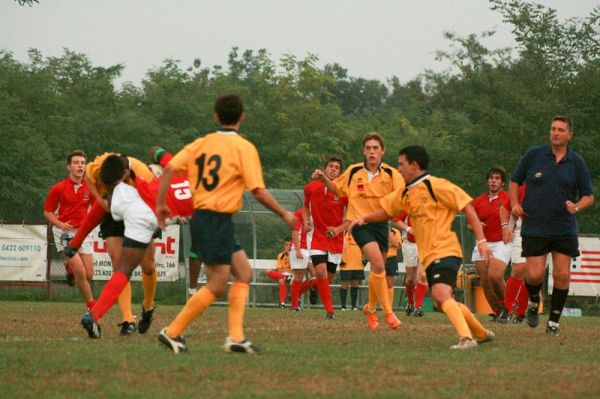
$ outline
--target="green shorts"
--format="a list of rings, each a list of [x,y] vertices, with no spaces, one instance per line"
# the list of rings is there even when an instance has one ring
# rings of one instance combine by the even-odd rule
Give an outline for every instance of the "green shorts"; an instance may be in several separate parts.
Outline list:
[[[192,250],[208,265],[224,264],[231,265],[233,253],[242,249],[235,235],[234,226],[231,214],[227,214],[204,210],[195,210],[192,218],[190,222],[190,227],[192,242]]]
[[[381,252],[387,252],[389,241],[389,226],[388,222],[382,222],[380,223],[370,223],[363,226],[355,226],[352,230],[352,235],[355,241],[359,246],[361,248],[368,243],[373,241],[377,243]]]

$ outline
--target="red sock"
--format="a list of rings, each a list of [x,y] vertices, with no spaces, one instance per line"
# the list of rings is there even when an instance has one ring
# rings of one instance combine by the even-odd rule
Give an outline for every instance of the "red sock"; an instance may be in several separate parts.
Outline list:
[[[321,279],[317,279],[317,284],[316,282],[318,292],[327,313],[333,312],[333,308],[331,291],[329,282],[327,278]]]
[[[413,305],[414,307],[415,301],[415,286],[414,284],[410,285],[405,282],[406,295],[407,297],[408,305]]]
[[[421,308],[426,294],[429,287],[425,284],[416,283],[415,307],[417,308]]]
[[[88,310],[88,311],[92,309],[94,306],[96,302],[96,301],[92,299],[91,301],[90,299],[90,301],[86,303],[86,307]]]
[[[317,279],[314,279],[310,280],[305,280],[301,283],[299,295],[300,296],[302,295],[311,288],[311,287],[316,288],[316,283],[312,283],[317,281],[315,280]]]
[[[89,212],[85,216],[74,237],[70,240],[69,245],[73,248],[78,249],[81,245],[84,240],[91,231],[104,219],[106,215],[105,211],[100,204],[96,201],[93,205]]]
[[[266,274],[268,277],[274,280],[285,279],[287,276],[284,274],[280,272],[272,270],[268,270]]]
[[[279,287],[279,303],[285,303],[286,301],[287,292],[287,288],[286,284],[280,284]]]
[[[507,279],[505,291],[504,302],[507,310],[512,313],[514,308],[518,292],[522,284],[522,280],[518,280],[511,276]]]
[[[126,274],[116,271],[112,276],[103,289],[100,296],[91,310],[93,318],[96,321],[100,319],[117,301],[119,296],[127,284],[129,280]]]
[[[516,300],[517,302],[517,310],[515,314],[520,316],[525,315],[527,309],[529,297],[528,291],[526,286],[523,280],[520,280],[521,285],[520,285]]]
[[[301,283],[295,279],[294,278],[291,284],[291,307],[292,309],[296,309],[298,307],[299,303],[300,291]]]

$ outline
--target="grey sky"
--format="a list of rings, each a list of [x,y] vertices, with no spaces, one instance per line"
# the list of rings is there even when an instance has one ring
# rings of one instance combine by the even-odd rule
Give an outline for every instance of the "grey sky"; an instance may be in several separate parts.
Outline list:
[[[292,54],[301,58],[312,52],[320,58],[319,65],[336,62],[347,68],[351,76],[384,80],[395,75],[405,82],[427,69],[440,70],[447,66],[434,60],[436,50],[447,49],[449,42],[442,37],[444,30],[463,35],[495,29],[498,34],[485,42],[491,48],[514,46],[509,25],[503,23],[499,14],[490,10],[486,0],[423,0],[419,1],[391,0],[351,1],[329,0],[248,0],[244,1],[166,0],[40,0],[42,4],[22,7],[12,0],[3,0],[0,4],[0,49],[11,51],[18,60],[26,60],[28,48],[37,48],[46,56],[61,56],[64,47],[87,54],[96,66],[108,66],[123,62],[126,68],[120,81],[129,80],[137,85],[149,69],[159,66],[165,58],[179,59],[183,67],[189,66],[194,58],[201,58],[203,66],[226,65],[228,53],[235,45],[241,50],[266,48],[274,61],[284,54]],[[557,9],[559,17],[586,16],[599,2],[595,0],[549,0],[542,3]]]

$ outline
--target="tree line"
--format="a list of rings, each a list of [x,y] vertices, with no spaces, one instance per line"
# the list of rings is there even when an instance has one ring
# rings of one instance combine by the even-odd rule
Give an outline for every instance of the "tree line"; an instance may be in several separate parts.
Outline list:
[[[369,130],[383,134],[387,148],[385,161],[396,166],[397,150],[408,144],[425,145],[432,157],[430,172],[454,181],[474,196],[486,191],[485,174],[492,165],[504,165],[510,173],[527,147],[548,142],[550,117],[566,113],[575,121],[573,148],[584,157],[598,188],[600,152],[596,150],[600,137],[600,6],[586,17],[560,20],[553,9],[519,0],[491,0],[490,4],[512,26],[516,47],[490,50],[481,43],[492,31],[460,37],[448,32],[449,50],[438,53],[438,58],[450,61],[452,67],[440,73],[427,70],[407,83],[395,78],[383,81],[350,76],[345,68],[337,63],[318,67],[318,56],[310,54],[301,58],[289,54],[274,61],[266,49],[252,50],[231,49],[226,66],[205,67],[199,57],[188,67],[171,58],[147,73],[139,86],[128,82],[117,88],[115,83],[125,66],[120,64],[107,67],[94,66],[86,55],[66,49],[60,57],[47,57],[31,48],[27,62],[17,61],[10,51],[0,51],[0,220],[42,221],[42,203],[50,186],[65,174],[65,154],[74,149],[83,149],[91,158],[106,151],[117,151],[147,161],[148,148],[157,144],[176,152],[191,140],[215,129],[213,106],[215,97],[222,92],[238,92],[244,97],[247,117],[241,131],[258,146],[268,188],[300,189],[331,153],[341,156],[348,164],[362,160],[361,138]],[[579,215],[583,233],[600,233],[599,213],[596,208]]]

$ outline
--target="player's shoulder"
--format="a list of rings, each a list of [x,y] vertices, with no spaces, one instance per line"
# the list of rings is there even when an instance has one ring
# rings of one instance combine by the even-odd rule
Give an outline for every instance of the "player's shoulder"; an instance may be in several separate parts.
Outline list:
[[[322,189],[324,187],[324,183],[323,183],[319,180],[313,180],[305,185],[304,187],[304,191],[306,192],[310,191],[314,191],[320,188]]]
[[[394,176],[399,174],[399,173],[396,168],[391,167],[390,165],[386,163],[382,163],[380,167],[382,171],[390,176]]]

